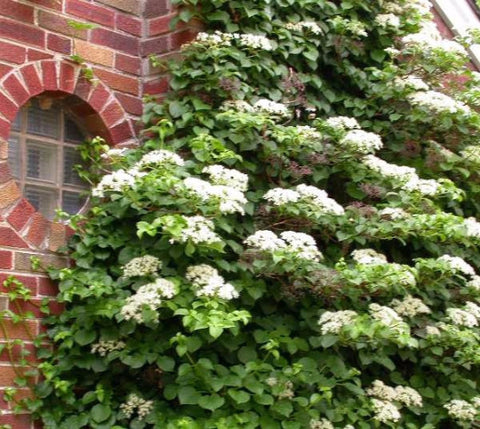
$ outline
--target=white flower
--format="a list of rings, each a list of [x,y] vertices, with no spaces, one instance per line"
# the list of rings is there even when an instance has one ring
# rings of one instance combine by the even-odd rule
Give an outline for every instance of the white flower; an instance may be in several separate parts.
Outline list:
[[[231,110],[233,110],[239,112],[248,113],[252,113],[254,112],[254,108],[247,102],[243,100],[228,100],[224,102],[223,102],[220,108],[220,110],[226,111]]]
[[[209,174],[211,182],[215,185],[224,185],[236,189],[240,191],[246,191],[248,186],[248,175],[242,173],[237,170],[233,169],[228,169],[220,165],[211,165],[203,168],[202,172]]]
[[[317,261],[323,258],[323,256],[317,247],[314,238],[308,234],[291,231],[285,231],[280,234],[280,237],[287,243],[286,251],[293,254],[297,257],[301,259]]]
[[[249,236],[244,242],[248,246],[264,251],[275,251],[281,249],[285,249],[286,245],[285,241],[277,237],[277,235],[271,231],[267,230],[260,230]]]
[[[425,328],[425,333],[426,331],[427,336],[436,336],[441,335],[441,332],[439,328],[435,326],[431,325],[427,325]]]
[[[480,165],[480,146],[473,145],[469,145],[464,148],[460,153],[465,159],[474,164],[476,164]]]
[[[300,197],[301,201],[309,203],[313,205],[314,209],[319,211],[321,214],[342,215],[344,214],[344,208],[340,205],[334,200],[328,197],[328,194],[324,191],[313,186],[310,186],[303,184],[296,186],[296,190]]]
[[[417,177],[413,177],[401,187],[408,192],[412,192],[416,191],[423,195],[428,196],[435,196],[438,192],[442,190],[441,186],[439,182],[433,179],[421,179]]]
[[[271,41],[263,35],[247,34],[235,34],[235,38],[239,40],[240,45],[248,48],[255,49],[259,49],[267,51],[273,50],[273,46]]]
[[[403,320],[392,308],[373,303],[369,305],[369,311],[371,315],[374,319],[379,321],[385,325],[391,327],[396,327],[398,324],[403,322]]]
[[[461,258],[448,255],[443,255],[436,260],[447,263],[450,269],[455,272],[459,272],[466,275],[473,276],[476,274],[474,268]]]
[[[388,218],[392,220],[396,220],[403,219],[409,216],[407,212],[400,208],[394,208],[386,207],[388,208],[381,209],[378,213],[380,217],[384,218]]]
[[[480,319],[480,307],[476,304],[474,302],[468,301],[465,303],[465,307],[464,309],[475,317],[475,318]]]
[[[91,345],[91,352],[93,353],[97,353],[101,356],[106,356],[109,352],[121,350],[125,348],[126,344],[122,341],[117,341],[113,340],[109,341],[103,341],[103,340]]]
[[[373,152],[382,148],[383,144],[380,137],[376,133],[367,132],[363,130],[350,130],[338,143],[341,147],[352,151],[358,153],[363,154],[367,154]]]
[[[172,151],[164,150],[155,150],[145,154],[138,163],[139,168],[147,166],[153,167],[156,166],[184,166],[184,160],[179,156]]]
[[[388,13],[386,14],[378,14],[375,18],[375,22],[381,27],[399,27],[400,25],[400,18],[392,13]]]
[[[466,284],[466,286],[476,290],[480,290],[480,276],[476,275],[474,275]]]
[[[318,322],[321,327],[321,331],[322,335],[331,334],[338,334],[343,327],[353,323],[355,319],[358,315],[355,311],[347,310],[333,312],[327,311],[322,314]]]
[[[478,326],[478,320],[474,315],[467,311],[457,308],[447,308],[447,314],[454,325],[461,326],[470,327]]]
[[[128,148],[111,148],[101,155],[101,158],[106,159],[123,157],[129,150]]]
[[[392,300],[391,305],[396,312],[402,316],[413,317],[419,314],[428,314],[432,312],[429,307],[425,305],[421,299],[412,297],[411,295],[407,295],[402,301],[396,299]]]
[[[145,255],[145,256],[134,258],[127,263],[123,268],[123,277],[129,277],[144,276],[156,273],[162,266],[162,262],[157,258],[153,256],[149,255]]]
[[[414,389],[410,387],[406,386],[397,386],[395,389],[396,395],[395,400],[399,402],[408,407],[413,406],[422,407],[423,403],[422,396]]]
[[[324,418],[320,419],[322,420],[311,420],[310,423],[310,429],[335,429],[332,423],[328,420]]]
[[[372,402],[375,414],[374,419],[379,421],[383,423],[395,422],[399,420],[401,416],[399,409],[392,403],[388,401],[385,401],[374,398]]]
[[[104,197],[104,192],[109,191],[120,192],[127,188],[132,188],[135,184],[135,177],[124,170],[120,169],[102,177],[101,181],[99,183],[92,191],[92,195],[100,198]]]
[[[469,237],[476,238],[480,238],[480,222],[478,222],[475,218],[471,217],[465,219],[463,223],[466,229],[466,235]]]
[[[379,253],[372,249],[356,249],[351,254],[352,259],[358,264],[382,265],[387,263],[387,259],[385,255]]]
[[[297,23],[287,23],[284,27],[288,29],[300,32],[303,31],[308,31],[316,35],[319,35],[323,33],[322,29],[320,27],[317,23],[310,21],[301,21]]]
[[[239,295],[235,288],[231,284],[224,281],[223,277],[219,275],[218,270],[206,264],[201,264],[199,265],[191,266],[187,268],[186,275],[187,280],[189,281],[197,288],[195,292],[197,296],[204,296],[211,297],[216,296],[223,299],[230,300],[238,297]]]
[[[196,244],[211,244],[223,241],[214,231],[214,225],[212,221],[202,216],[181,216],[187,224],[186,228],[182,230],[178,241],[182,243],[189,241],[191,241]],[[177,241],[172,237],[171,242]]]
[[[396,399],[397,395],[395,388],[389,386],[384,384],[383,381],[376,379],[372,384],[372,386],[367,389],[366,392],[368,396],[373,396],[380,399],[387,401],[392,401]]]
[[[300,137],[306,140],[312,141],[313,140],[321,140],[323,137],[321,133],[316,129],[310,126],[306,125],[302,126],[299,125],[295,127]]]
[[[325,122],[329,127],[339,130],[344,130],[359,129],[360,127],[359,123],[358,122],[355,118],[342,116],[338,116],[336,117],[332,117],[328,118]]]
[[[419,91],[407,96],[407,100],[414,106],[419,106],[435,113],[459,113],[470,114],[470,108],[463,103],[453,99],[452,97],[436,91]]]
[[[412,179],[419,179],[414,168],[406,166],[401,166],[394,164],[389,163],[379,158],[374,155],[367,155],[362,158],[362,162],[365,166],[374,171],[378,173],[382,176],[396,180],[399,184],[403,184],[407,182]]]
[[[449,415],[454,418],[460,420],[473,421],[477,414],[477,410],[473,405],[468,402],[464,400],[454,399],[443,405],[445,409],[447,409]]]
[[[418,91],[427,91],[431,88],[420,78],[416,76],[404,76],[402,77],[396,77],[394,80],[394,86],[400,89],[412,89]]]
[[[284,104],[279,103],[266,99],[260,99],[252,106],[256,112],[283,117],[287,118],[291,116],[291,114],[288,109]]]
[[[279,188],[275,188],[270,190],[265,194],[264,194],[263,198],[271,203],[276,206],[280,206],[288,204],[297,202],[300,198],[300,194],[293,190]]]
[[[124,413],[127,418],[131,418],[135,411],[137,411],[138,417],[139,420],[143,420],[153,409],[153,401],[149,400],[149,401],[145,400],[136,394],[132,393],[128,397],[126,402],[120,405],[120,410]]]

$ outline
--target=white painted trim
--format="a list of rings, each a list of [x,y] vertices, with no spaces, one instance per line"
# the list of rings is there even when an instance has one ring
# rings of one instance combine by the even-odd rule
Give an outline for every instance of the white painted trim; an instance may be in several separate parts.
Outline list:
[[[432,0],[435,8],[455,35],[464,36],[468,29],[473,27],[480,28],[480,20],[469,4],[466,0]],[[480,45],[473,45],[469,47],[472,59],[477,68],[480,68]]]

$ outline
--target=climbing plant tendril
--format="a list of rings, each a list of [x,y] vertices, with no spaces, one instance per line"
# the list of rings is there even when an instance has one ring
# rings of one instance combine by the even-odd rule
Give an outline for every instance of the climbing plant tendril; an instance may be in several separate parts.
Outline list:
[[[74,267],[50,271],[60,288],[59,300],[67,307],[61,315],[49,319],[48,335],[56,347],[43,351],[42,379],[29,406],[48,428],[163,428],[333,429],[477,427],[480,423],[479,363],[480,265],[479,184],[480,76],[468,69],[467,40],[443,41],[433,23],[428,2],[421,0],[245,0],[178,1],[180,21],[201,20],[205,30],[182,48],[182,59],[169,65],[171,92],[163,102],[147,101],[143,118],[147,129],[142,147],[89,152],[95,167],[88,172],[93,183],[91,212],[71,220],[77,231],[69,247]]]

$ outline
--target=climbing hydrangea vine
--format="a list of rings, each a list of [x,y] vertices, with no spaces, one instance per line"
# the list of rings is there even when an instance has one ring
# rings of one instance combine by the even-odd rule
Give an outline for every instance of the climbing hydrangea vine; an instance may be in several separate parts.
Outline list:
[[[145,141],[141,147],[90,154],[106,173],[90,172],[95,183],[90,212],[70,220],[77,230],[68,249],[75,265],[50,273],[58,281],[65,312],[49,319],[48,335],[55,348],[42,350],[42,380],[36,387],[36,399],[26,403],[48,428],[268,429],[469,428],[480,424],[480,253],[480,214],[479,75],[468,68],[465,46],[470,40],[444,40],[435,27],[427,0],[245,0],[178,0],[180,21],[202,20],[205,30],[183,47],[181,60],[170,64],[170,95],[160,103],[152,99],[145,104]]]

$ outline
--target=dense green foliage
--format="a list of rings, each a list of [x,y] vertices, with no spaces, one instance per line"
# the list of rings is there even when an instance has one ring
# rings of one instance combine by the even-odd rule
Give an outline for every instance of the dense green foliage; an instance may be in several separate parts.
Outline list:
[[[170,65],[171,91],[165,102],[148,101],[144,117],[148,130],[145,144],[137,149],[108,151],[101,162],[108,173],[94,189],[92,209],[84,218],[71,220],[77,231],[69,248],[76,266],[51,273],[59,282],[65,313],[50,320],[49,333],[56,349],[43,351],[42,371],[46,379],[37,386],[38,399],[29,403],[48,428],[315,428],[434,428],[473,427],[478,414],[479,351],[480,279],[473,270],[480,267],[478,210],[480,147],[476,145],[480,126],[478,76],[465,66],[469,59],[461,45],[441,40],[431,27],[427,4],[419,0],[243,0],[184,0],[179,19],[200,18],[208,31],[182,49],[182,60]],[[92,151],[95,166],[100,165],[100,154]]]

